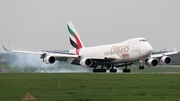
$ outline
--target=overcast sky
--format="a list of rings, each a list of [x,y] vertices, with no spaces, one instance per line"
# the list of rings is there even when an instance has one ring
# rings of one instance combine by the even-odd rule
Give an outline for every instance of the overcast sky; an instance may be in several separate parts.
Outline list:
[[[127,39],[135,37],[145,37],[153,47],[155,51],[163,50],[165,46],[167,50],[171,50],[175,46],[179,51],[180,49],[180,0],[0,0],[0,45],[4,45],[9,48],[9,37],[11,40],[11,49],[22,50],[43,50],[41,49],[53,50],[70,49],[71,47],[69,43],[68,33],[66,24],[68,21],[72,21],[85,47],[106,44],[114,43],[118,43]],[[0,48],[1,53],[4,48]]]

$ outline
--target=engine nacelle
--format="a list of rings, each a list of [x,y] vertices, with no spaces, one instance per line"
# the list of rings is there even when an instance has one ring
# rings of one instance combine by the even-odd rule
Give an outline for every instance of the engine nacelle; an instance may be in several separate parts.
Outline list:
[[[80,65],[86,67],[91,67],[93,65],[93,61],[91,59],[85,58],[80,61]]]
[[[47,56],[42,60],[47,64],[53,64],[55,61],[55,57],[51,56]]]
[[[149,58],[151,59],[147,60],[147,65],[150,66],[157,66],[158,64],[158,60],[157,60],[153,58]]]
[[[160,59],[160,63],[163,64],[170,64],[171,62],[171,58],[168,56],[164,56]]]

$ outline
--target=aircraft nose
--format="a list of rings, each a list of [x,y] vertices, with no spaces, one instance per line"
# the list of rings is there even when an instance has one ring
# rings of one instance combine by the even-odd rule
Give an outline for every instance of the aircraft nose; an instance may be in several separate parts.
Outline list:
[[[147,57],[151,54],[153,50],[152,46],[148,43],[145,43],[141,45],[140,50],[141,54],[143,57]]]

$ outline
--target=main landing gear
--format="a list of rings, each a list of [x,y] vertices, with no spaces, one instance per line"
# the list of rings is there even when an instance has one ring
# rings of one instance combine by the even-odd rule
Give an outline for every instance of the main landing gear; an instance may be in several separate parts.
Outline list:
[[[106,69],[104,69],[104,65],[102,65],[101,69],[95,69],[97,68],[93,69],[94,74],[95,73],[100,73],[98,72],[103,73],[107,72],[106,71],[108,68],[110,72],[111,73],[116,73],[117,71],[117,69],[114,69],[114,65],[110,65],[106,66],[107,69]]]
[[[99,69],[96,68],[94,69],[93,70],[94,73],[99,73],[97,72],[105,73],[107,69],[108,71],[109,69],[110,73],[116,73],[117,71],[117,69],[114,69],[115,65],[113,64],[109,65],[101,65],[103,66]],[[126,63],[121,66],[125,66],[124,70],[123,68],[123,73],[129,73],[132,71],[129,69],[127,69],[127,67],[132,65],[132,63]],[[144,64],[144,59],[140,59],[139,62],[140,62],[139,69],[140,70],[144,70],[144,66],[143,62]],[[106,69],[103,68],[106,67]],[[116,66],[117,66],[117,65],[116,64]]]
[[[127,69],[127,66],[129,65],[125,64],[125,69],[123,69],[123,73],[130,73],[132,71],[129,69]]]
[[[117,71],[117,69],[114,69],[115,65],[113,64],[109,65],[102,65],[101,69],[96,69],[98,68],[93,69],[93,72],[96,73],[105,73],[107,69],[111,72],[109,73],[116,73]],[[130,73],[132,71],[129,69],[127,69],[127,66],[130,64],[125,64],[125,69],[123,69],[123,73]],[[104,66],[106,66],[106,69],[104,69]]]
[[[94,74],[95,73],[100,73],[98,72],[105,73],[106,71],[106,69],[93,69]]]

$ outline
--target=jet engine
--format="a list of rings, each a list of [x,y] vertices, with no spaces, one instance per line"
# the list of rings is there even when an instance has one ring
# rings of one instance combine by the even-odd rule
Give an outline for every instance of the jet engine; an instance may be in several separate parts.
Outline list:
[[[147,60],[146,64],[149,66],[157,66],[158,64],[158,60],[154,59],[155,58],[151,58]]]
[[[85,58],[80,61],[80,65],[86,67],[97,67],[97,64],[91,59]]]
[[[47,56],[42,60],[47,64],[53,64],[55,61],[55,57],[51,56]]]
[[[91,67],[93,63],[93,61],[91,59],[85,58],[80,61],[80,65],[86,67]]]
[[[164,56],[160,59],[160,63],[163,64],[170,64],[171,62],[171,58],[168,56]]]

